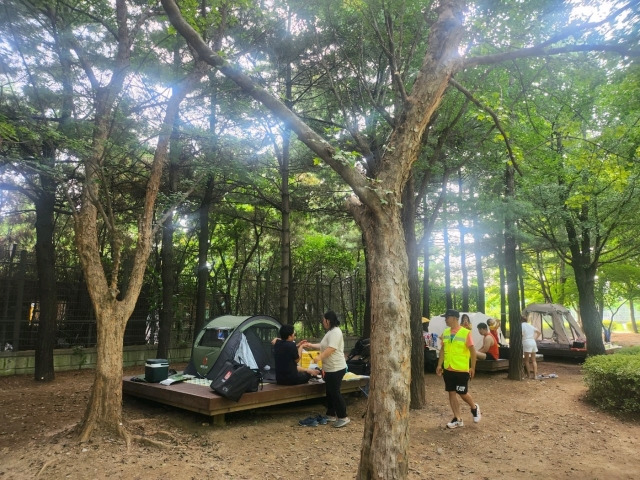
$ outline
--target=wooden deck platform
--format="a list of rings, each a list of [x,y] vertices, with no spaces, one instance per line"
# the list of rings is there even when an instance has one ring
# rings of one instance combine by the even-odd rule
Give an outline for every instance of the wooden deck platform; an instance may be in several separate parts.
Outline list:
[[[224,425],[224,414],[239,411],[293,402],[315,398],[321,398],[325,396],[325,385],[321,383],[309,383],[301,385],[289,386],[270,384],[265,383],[262,389],[257,392],[244,393],[238,402],[234,402],[218,395],[205,385],[199,385],[183,382],[177,383],[167,386],[156,383],[151,383],[132,381],[133,376],[124,376],[123,381],[123,394],[150,400],[210,416],[215,425]],[[369,377],[361,377],[354,379],[342,381],[342,393],[358,392],[367,386],[369,381]]]
[[[481,372],[492,372],[508,370],[509,366],[509,359],[505,358],[501,358],[497,360],[478,360],[476,363],[476,371]],[[544,356],[540,354],[536,354],[536,361],[541,363],[544,359]]]

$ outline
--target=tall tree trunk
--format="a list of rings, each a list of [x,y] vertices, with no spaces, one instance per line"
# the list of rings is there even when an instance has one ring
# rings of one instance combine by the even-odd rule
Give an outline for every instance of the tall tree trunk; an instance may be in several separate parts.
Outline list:
[[[422,329],[418,267],[418,250],[415,233],[415,195],[411,176],[403,192],[402,209],[402,220],[408,260],[408,275],[411,318],[410,322],[411,336],[411,372],[410,395],[410,409],[422,409],[426,403],[424,373],[424,340]]]
[[[474,239],[474,249],[476,273],[477,285],[477,311],[485,313],[486,309],[485,302],[485,286],[483,270],[482,256],[480,246],[482,241],[478,229],[477,221],[475,218],[473,231]]]
[[[450,248],[447,219],[445,214],[443,216],[444,225],[443,230],[444,258],[444,270],[445,282],[445,300],[447,309],[455,308],[453,300],[452,290],[451,283]]]
[[[587,355],[594,355],[604,354],[605,350],[602,335],[602,324],[600,318],[600,314],[596,306],[595,294],[594,275],[593,269],[588,267],[583,267],[577,263],[574,256],[573,264],[574,274],[578,291],[580,315],[587,340]]]
[[[366,243],[363,237],[365,264],[365,300],[363,324],[363,338],[371,338],[372,311],[371,302],[371,292],[372,290],[368,256]]]
[[[423,259],[424,265],[423,280],[422,284],[423,288],[422,295],[422,315],[427,318],[431,319],[430,308],[430,292],[429,285],[430,277],[429,273],[430,263],[430,235],[425,231],[423,245]]]
[[[38,277],[38,284],[40,308],[40,317],[36,342],[34,378],[39,381],[50,381],[55,378],[53,356],[57,315],[57,291],[55,265],[54,226],[55,191],[56,183],[52,177],[45,173],[40,173],[41,191],[35,202],[36,218],[36,244],[35,248]]]
[[[198,245],[197,293],[196,294],[196,317],[193,337],[195,340],[195,334],[203,328],[206,320],[207,308],[207,288],[210,275],[210,269],[208,263],[209,237],[210,233],[209,222],[209,215],[213,200],[213,194],[215,182],[213,175],[210,175],[207,181],[201,204],[198,212],[199,222]]]
[[[524,310],[526,308],[525,301],[525,296],[524,269],[522,259],[522,250],[518,249],[516,252],[517,258],[517,271],[518,285],[520,306],[520,310]]]
[[[595,285],[595,275],[598,263],[597,259],[592,259],[591,244],[589,233],[586,229],[579,234],[571,220],[567,219],[565,224],[571,257],[571,265],[573,269],[578,293],[580,315],[587,340],[587,355],[605,354],[602,332],[602,324],[600,314],[596,306]],[[580,216],[584,224],[588,216],[588,207],[584,206]]]
[[[507,310],[506,287],[505,265],[504,256],[504,249],[502,245],[498,245],[497,250],[497,255],[499,272],[500,294],[500,313],[501,325],[504,327],[507,323]]]
[[[629,297],[630,318],[631,323],[633,332],[637,334],[638,332],[638,328],[635,317],[634,306],[634,300],[632,296],[630,299]]]
[[[524,371],[522,345],[521,315],[519,298],[516,241],[516,216],[514,211],[515,187],[515,170],[512,164],[506,167],[505,184],[505,200],[507,204],[505,217],[504,244],[504,260],[506,275],[510,340],[510,357],[508,378],[512,380],[522,380]]]
[[[290,229],[291,205],[289,179],[290,171],[290,153],[291,131],[285,124],[282,135],[282,153],[279,159],[280,163],[281,213],[281,250],[280,254],[281,262],[280,295],[280,323],[293,324],[293,312],[289,305],[290,295],[291,267],[291,234]],[[292,94],[292,76],[291,62],[286,59],[285,74],[285,105],[289,108],[293,107]],[[291,10],[287,16],[287,31],[290,33],[292,17]],[[287,39],[292,40],[288,34]]]
[[[292,323],[293,319],[293,312],[289,306],[290,290],[291,264],[291,243],[290,220],[289,166],[290,158],[290,130],[286,129],[283,133],[282,138],[283,144],[280,168],[281,186],[281,250],[280,254],[281,262],[280,293],[280,323]]]
[[[465,237],[466,229],[462,220],[462,216],[460,216],[458,225],[460,237],[460,257],[462,281],[462,297],[461,310],[465,312],[469,312],[469,294],[468,271],[466,260],[466,250]],[[462,207],[463,203],[463,187],[462,174],[460,169],[458,169],[458,183],[459,191],[458,195],[459,199],[459,211]]]
[[[161,257],[162,307],[160,313],[158,341],[156,358],[167,359],[171,343],[171,334],[175,313],[174,301],[176,285],[176,265],[174,251],[174,238],[176,227],[176,215],[173,211],[175,206],[169,205],[169,211],[165,213],[166,217],[163,223],[162,234]],[[168,170],[167,197],[171,199],[177,193],[178,177],[178,165],[180,153],[180,143],[178,139],[177,124],[180,118],[176,117],[171,141],[170,156]]]
[[[408,284],[408,266],[404,236],[399,212],[391,213],[383,220],[374,221],[368,216],[356,217],[363,230],[368,247],[367,257],[371,276],[371,297],[372,319],[371,345],[372,373],[370,384],[370,395],[367,408],[358,475],[359,479],[377,479],[406,478],[408,470],[408,424],[410,367],[410,298]]]

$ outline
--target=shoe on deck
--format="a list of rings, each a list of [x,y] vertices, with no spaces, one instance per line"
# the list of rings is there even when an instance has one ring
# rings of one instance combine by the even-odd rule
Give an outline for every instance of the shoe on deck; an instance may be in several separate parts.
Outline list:
[[[308,417],[298,422],[300,426],[311,427],[316,427],[318,426],[318,422],[316,418],[317,417]]]
[[[327,420],[327,422],[335,422],[337,419],[337,417],[333,416],[325,416]]]
[[[475,406],[476,408],[472,410],[471,411],[471,412],[473,416],[473,421],[476,423],[480,422],[482,415],[481,417],[481,413],[479,405],[476,402]]]
[[[338,428],[340,428],[346,426],[349,422],[350,424],[350,419],[347,417],[343,419],[337,419],[333,425],[333,427]]]
[[[447,428],[452,429],[458,428],[459,427],[463,427],[464,425],[463,421],[454,417],[451,421],[452,422],[447,423]]]

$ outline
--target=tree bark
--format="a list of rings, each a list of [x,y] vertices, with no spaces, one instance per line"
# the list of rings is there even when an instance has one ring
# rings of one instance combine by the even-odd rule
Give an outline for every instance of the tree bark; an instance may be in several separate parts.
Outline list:
[[[638,329],[635,317],[634,307],[634,303],[633,298],[629,298],[630,318],[631,323],[633,332],[637,334],[638,333]]]
[[[199,221],[198,244],[198,261],[197,282],[196,315],[193,338],[195,339],[195,334],[203,328],[205,323],[207,310],[206,306],[207,302],[207,288],[210,275],[210,271],[208,263],[209,237],[209,213],[213,201],[214,179],[211,174],[208,179],[198,213]]]
[[[410,308],[408,281],[408,267],[404,237],[399,212],[387,214],[384,222],[374,220],[368,215],[358,216],[368,245],[368,261],[371,278],[372,327],[371,338],[371,369],[370,394],[366,416],[357,479],[373,479],[406,478],[408,470],[408,427],[409,387],[411,366],[410,351],[410,330],[409,326]]]
[[[515,170],[512,164],[506,167],[505,184],[505,198],[506,204],[504,243],[504,261],[506,277],[510,339],[510,355],[508,379],[522,381],[524,369],[523,360],[520,302],[519,298],[516,241],[516,225],[513,201],[515,197]]]
[[[52,177],[45,173],[40,173],[41,191],[38,195],[35,202],[36,218],[36,262],[37,266],[40,309],[40,317],[36,342],[34,378],[39,381],[52,381],[55,377],[53,355],[57,314],[57,288],[55,267],[54,224],[55,191],[56,183]]]
[[[468,312],[470,307],[469,302],[469,294],[468,271],[466,260],[466,251],[465,236],[466,230],[461,216],[459,212],[458,226],[460,237],[460,257],[462,281],[462,296],[461,311]],[[464,201],[463,194],[463,187],[462,174],[460,169],[458,169],[458,196],[461,207]]]
[[[411,355],[410,409],[422,409],[426,403],[424,372],[424,341],[421,317],[419,280],[418,269],[418,249],[415,232],[415,220],[416,216],[415,197],[412,178],[410,177],[403,193],[402,210],[402,220],[408,260],[408,275],[410,302]]]
[[[485,302],[485,286],[483,270],[482,255],[480,246],[482,241],[481,236],[478,231],[477,219],[474,219],[474,226],[473,230],[474,234],[474,249],[477,284],[477,311],[484,313],[486,309]]]
[[[175,314],[174,300],[176,285],[176,265],[174,251],[174,240],[176,215],[173,213],[175,205],[168,205],[169,211],[165,213],[166,217],[162,225],[161,266],[162,298],[162,307],[160,313],[158,340],[156,358],[167,359],[171,343],[171,332]],[[178,140],[177,124],[179,123],[179,117],[176,113],[171,140],[168,170],[168,179],[166,187],[167,197],[171,199],[177,193],[178,175],[178,167],[180,144]]]

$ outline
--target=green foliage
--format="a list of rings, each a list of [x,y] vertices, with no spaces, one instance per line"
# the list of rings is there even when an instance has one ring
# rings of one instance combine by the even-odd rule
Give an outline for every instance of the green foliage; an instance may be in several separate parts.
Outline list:
[[[638,351],[622,354],[602,355],[588,358],[583,367],[584,381],[588,388],[587,398],[601,409],[623,414],[632,414],[640,417],[640,347],[636,347]]]

